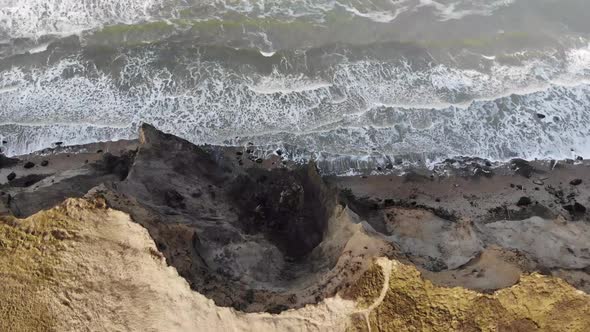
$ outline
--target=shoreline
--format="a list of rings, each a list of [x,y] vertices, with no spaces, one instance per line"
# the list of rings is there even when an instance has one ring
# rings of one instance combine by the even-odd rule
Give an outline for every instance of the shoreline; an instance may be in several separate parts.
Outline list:
[[[313,162],[301,165],[282,161],[279,155],[264,160],[253,154],[253,147],[227,148],[196,145],[144,124],[137,141],[123,141],[71,148],[63,147],[17,161],[2,158],[1,173],[19,172],[10,182],[0,184],[0,220],[27,220],[60,208],[65,200],[72,202],[73,216],[85,211],[83,199],[114,213],[123,213],[135,226],[141,226],[155,246],[151,255],[165,258],[164,262],[181,276],[192,291],[202,294],[218,307],[232,307],[236,312],[276,314],[313,307],[328,299],[347,298],[356,292],[353,285],[372,273],[375,261],[384,258],[409,266],[427,286],[442,290],[463,289],[479,296],[495,296],[520,285],[522,280],[535,276],[566,283],[583,297],[590,293],[590,221],[587,207],[590,201],[590,161],[564,163],[515,161],[495,169],[481,160],[465,159],[463,164],[432,171],[417,170],[401,175],[360,176],[346,177],[322,176]]]

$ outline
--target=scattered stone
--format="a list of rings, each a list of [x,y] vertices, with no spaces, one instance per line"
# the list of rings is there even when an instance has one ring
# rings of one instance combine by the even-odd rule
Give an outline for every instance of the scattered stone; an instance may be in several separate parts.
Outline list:
[[[494,174],[491,168],[487,167],[477,167],[474,172],[475,177],[476,176],[479,176],[492,177]]]
[[[164,198],[166,203],[169,207],[176,208],[184,209],[186,206],[184,202],[184,197],[179,193],[175,190],[172,189],[167,191],[164,194]]]
[[[17,164],[18,163],[18,159],[12,158],[7,157],[2,154],[0,154],[0,168],[7,167],[11,167]]]
[[[563,208],[569,212],[570,212],[571,215],[578,215],[585,214],[587,210],[587,208],[581,204],[577,202],[573,203],[575,204],[571,204],[563,206]]]
[[[39,182],[48,177],[48,175],[36,174],[31,174],[24,176],[14,180],[10,182],[11,187],[17,187],[24,188],[29,187]]]
[[[12,172],[7,176],[7,180],[10,181],[14,180],[16,178],[16,174],[13,172]]]
[[[24,168],[27,169],[33,168],[35,165],[35,163],[28,161],[30,162],[26,162],[24,165]]]
[[[256,163],[261,164],[264,160],[261,158],[259,158],[255,160]]]
[[[521,159],[513,159],[511,162],[511,169],[515,171],[515,173],[527,178],[530,178],[535,171],[535,169],[528,161]]]
[[[546,115],[539,113],[536,114],[539,119],[543,119],[546,118]]]
[[[570,180],[570,185],[574,186],[578,186],[578,185],[582,184],[583,181],[580,179],[575,179],[571,181]]]
[[[516,185],[516,188],[519,190],[523,190],[523,186],[521,185]]]
[[[532,200],[528,197],[524,196],[519,199],[517,203],[517,206],[521,207],[528,206],[532,204]]]
[[[43,167],[47,167],[49,165],[49,161],[47,160],[43,160],[40,165]]]
[[[541,185],[540,186],[544,185],[544,182],[541,180],[540,180],[536,179],[538,180],[533,180],[533,183],[537,185]]]

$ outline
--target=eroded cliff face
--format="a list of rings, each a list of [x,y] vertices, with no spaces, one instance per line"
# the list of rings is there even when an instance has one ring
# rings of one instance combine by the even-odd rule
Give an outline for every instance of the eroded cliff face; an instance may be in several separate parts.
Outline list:
[[[127,330],[184,331],[270,330],[324,331],[585,331],[590,324],[590,299],[586,293],[588,276],[590,228],[589,223],[523,207],[515,220],[477,216],[477,209],[464,212],[391,199],[359,198],[354,193],[326,183],[313,164],[290,167],[282,163],[245,156],[242,150],[200,147],[146,125],[142,127],[138,144],[115,155],[106,154],[89,163],[82,158],[76,168],[48,170],[31,185],[21,186],[10,182],[0,186],[0,291],[5,299],[0,304],[0,330],[33,331]],[[13,161],[9,167],[19,167],[21,161]]]
[[[358,279],[331,297],[323,299],[318,303],[276,314],[262,313],[242,313],[230,308],[219,307],[211,300],[192,290],[186,280],[170,267],[145,228],[134,222],[127,214],[108,208],[103,198],[90,197],[86,199],[71,199],[53,209],[39,213],[26,219],[3,217],[0,226],[2,282],[0,287],[3,295],[0,316],[1,330],[40,331],[108,331],[119,330],[196,331],[200,330],[217,331],[237,330],[282,331],[511,331],[584,331],[590,323],[590,297],[560,279],[536,274],[521,276],[518,284],[491,294],[483,294],[461,288],[439,287],[424,279],[415,267],[390,258],[371,259],[368,270]]]

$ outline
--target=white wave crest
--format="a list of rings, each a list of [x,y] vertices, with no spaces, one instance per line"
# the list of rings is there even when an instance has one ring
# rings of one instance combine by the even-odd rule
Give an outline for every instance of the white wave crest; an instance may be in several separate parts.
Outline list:
[[[159,11],[165,0],[32,0],[0,0],[0,36],[4,35],[13,38],[25,37],[30,38],[37,38],[41,36],[50,34],[63,35],[75,33],[109,24],[122,23],[129,24],[146,20]]]

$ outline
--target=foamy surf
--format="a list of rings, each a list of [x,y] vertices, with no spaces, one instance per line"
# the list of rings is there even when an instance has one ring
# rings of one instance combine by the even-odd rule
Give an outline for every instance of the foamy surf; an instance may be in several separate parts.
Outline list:
[[[8,36],[14,38],[38,38],[44,35],[66,35],[78,33],[83,31],[100,27],[106,24],[126,23],[128,24],[148,20],[152,15],[157,16],[163,5],[163,0],[129,0],[125,1],[111,0],[81,0],[77,1],[69,0],[1,0],[0,5],[0,35]]]
[[[401,168],[416,162],[431,164],[459,154],[501,161],[513,158],[561,158],[588,153],[589,106],[590,49],[584,35],[573,28],[562,38],[563,28],[543,40],[534,32],[554,29],[555,22],[544,16],[543,26],[526,25],[536,20],[511,20],[497,27],[493,16],[516,17],[523,6],[532,9],[526,15],[534,15],[535,3],[529,0],[507,1],[437,1],[415,0],[393,1],[207,1],[179,4],[170,0],[134,1],[101,0],[93,3],[60,1],[43,4],[34,2],[4,2],[0,31],[7,43],[0,45],[0,136],[9,143],[2,148],[10,156],[45,148],[55,141],[76,144],[133,137],[142,121],[200,144],[242,145],[252,142],[264,149],[280,147],[293,159],[302,160],[312,158],[325,161],[323,168],[334,171],[368,167],[374,162],[401,159]],[[76,39],[48,36],[82,31]],[[471,30],[475,20],[479,29],[475,38]],[[583,22],[574,27],[583,31]]]

